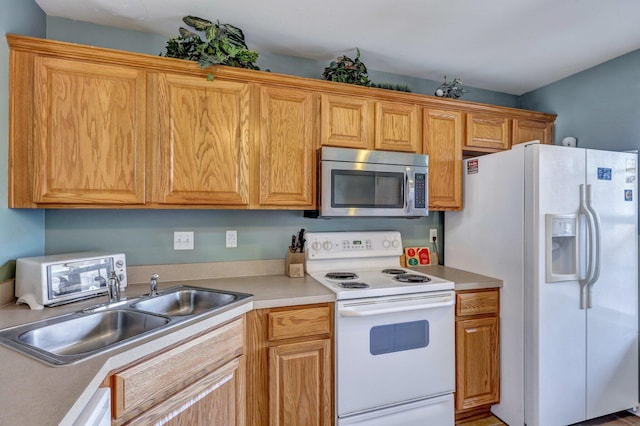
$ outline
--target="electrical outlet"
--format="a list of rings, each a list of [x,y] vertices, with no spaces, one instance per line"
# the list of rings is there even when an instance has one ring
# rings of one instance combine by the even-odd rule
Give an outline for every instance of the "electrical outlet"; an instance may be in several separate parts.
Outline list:
[[[236,248],[237,246],[238,239],[237,230],[226,230],[226,248]]]
[[[433,242],[435,238],[436,241],[437,239],[437,230],[436,228],[432,228],[431,230],[430,228],[429,236],[430,242]]]
[[[174,250],[194,250],[194,232],[188,231],[190,232],[174,232]]]

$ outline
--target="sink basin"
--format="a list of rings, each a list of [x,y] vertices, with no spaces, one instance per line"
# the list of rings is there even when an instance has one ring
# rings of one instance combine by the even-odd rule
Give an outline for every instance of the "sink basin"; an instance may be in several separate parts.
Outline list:
[[[131,308],[143,311],[174,317],[181,317],[197,315],[216,310],[251,296],[248,294],[194,287],[184,286],[179,286],[163,291],[159,295],[143,299],[130,305]]]
[[[69,364],[92,355],[111,348],[165,326],[170,322],[170,318],[149,313],[122,309],[114,309],[86,314],[78,313],[61,316],[0,331],[0,339],[6,345],[54,365]]]
[[[0,344],[16,350],[48,364],[55,366],[72,364],[150,335],[152,333],[195,320],[202,315],[238,305],[251,296],[250,294],[187,286],[178,286],[163,291],[156,296],[144,296],[131,300],[126,300],[110,304],[100,304],[75,313],[57,316],[31,323],[0,330]]]

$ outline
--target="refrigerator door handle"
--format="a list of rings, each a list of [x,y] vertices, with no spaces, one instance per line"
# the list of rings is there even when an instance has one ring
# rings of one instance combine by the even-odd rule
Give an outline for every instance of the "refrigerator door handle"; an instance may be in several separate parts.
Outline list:
[[[600,274],[601,258],[601,224],[599,215],[592,205],[592,186],[587,184],[586,193],[586,207],[592,217],[593,223],[593,233],[594,239],[592,240],[594,249],[594,257],[593,262],[594,264],[592,277],[587,284],[587,308],[592,308],[592,287],[598,279]]]
[[[585,215],[587,227],[586,231],[587,237],[587,245],[588,249],[587,256],[587,272],[584,279],[579,280],[580,288],[580,308],[584,309],[588,307],[587,295],[589,286],[594,276],[594,228],[595,230],[594,220],[592,213],[587,207],[585,185],[581,183],[580,188],[580,213]]]

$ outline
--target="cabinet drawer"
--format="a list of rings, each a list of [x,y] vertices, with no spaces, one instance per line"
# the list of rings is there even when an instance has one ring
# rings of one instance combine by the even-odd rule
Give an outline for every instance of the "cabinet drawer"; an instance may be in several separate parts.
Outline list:
[[[319,306],[293,310],[273,311],[268,313],[268,338],[270,341],[298,337],[303,337],[324,334],[330,334],[331,328],[331,311],[329,306]]]
[[[242,354],[244,341],[244,322],[242,317],[232,322],[215,329],[136,365],[113,374],[113,391],[114,417],[117,418],[134,410],[139,411],[155,405],[164,400],[170,395],[190,384]]]
[[[490,290],[465,292],[460,292],[456,294],[456,316],[466,316],[488,314],[497,314],[499,311],[499,293],[497,289]]]

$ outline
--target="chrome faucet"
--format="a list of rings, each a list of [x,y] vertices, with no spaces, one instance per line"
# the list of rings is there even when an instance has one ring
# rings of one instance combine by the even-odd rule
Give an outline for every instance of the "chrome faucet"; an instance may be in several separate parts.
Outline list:
[[[108,298],[109,303],[114,303],[120,301],[120,281],[115,271],[111,271],[109,278],[107,287],[108,289]]]
[[[150,291],[149,296],[156,296],[158,295],[157,288],[157,281],[159,277],[158,273],[153,273],[150,278]]]

